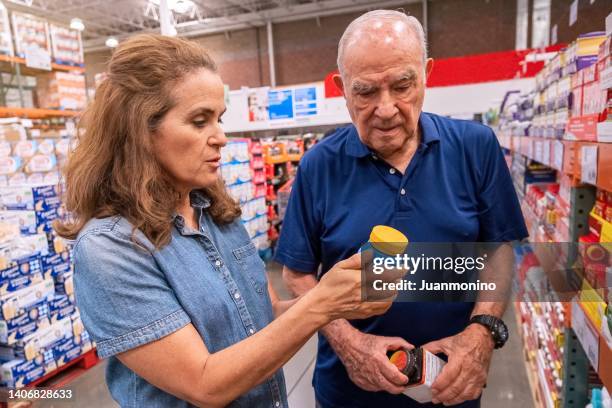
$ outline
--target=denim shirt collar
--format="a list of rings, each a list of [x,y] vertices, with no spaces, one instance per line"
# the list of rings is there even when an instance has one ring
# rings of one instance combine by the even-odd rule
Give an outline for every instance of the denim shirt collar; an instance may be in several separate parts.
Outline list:
[[[199,220],[201,220],[202,215],[204,210],[210,207],[211,203],[209,199],[202,190],[192,190],[189,195],[190,197],[190,204],[196,211]],[[184,217],[174,211],[172,218],[172,220],[181,234],[184,235],[192,235],[195,233],[199,233],[199,231],[192,231],[186,227]]]
[[[440,137],[437,128],[427,113],[421,112],[419,119],[419,125],[421,132],[422,139],[421,144],[424,147],[428,147],[433,143],[439,141]],[[345,148],[345,152],[350,156],[361,158],[371,155],[373,152],[363,143],[359,137],[356,127],[352,126],[352,131],[348,138]]]

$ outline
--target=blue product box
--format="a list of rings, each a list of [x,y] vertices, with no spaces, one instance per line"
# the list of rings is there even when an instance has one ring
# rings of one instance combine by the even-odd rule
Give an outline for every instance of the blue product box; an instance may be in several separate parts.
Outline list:
[[[59,207],[61,203],[60,195],[56,186],[43,186],[39,187],[6,187],[0,188],[0,207],[4,209],[13,210],[31,210],[44,211]]]
[[[76,306],[73,295],[69,296],[64,294],[57,294],[49,303],[49,312],[52,323],[57,321],[68,317],[74,314],[76,310]]]
[[[48,220],[45,218],[52,215],[45,213],[44,217],[39,217],[35,211],[23,210],[25,211],[15,210],[0,211],[0,219],[13,224],[18,224],[21,235],[32,235],[45,232],[52,231],[52,224],[54,220]],[[57,210],[49,210],[56,214],[57,214]]]
[[[45,256],[41,258],[42,272],[45,278],[51,277],[55,277],[61,273],[70,271],[72,266],[70,252],[66,250],[59,253],[55,253]]]
[[[42,267],[41,258],[37,255],[26,257],[17,260],[11,261],[10,265],[6,268],[0,270],[0,282],[7,280],[13,279],[17,277],[36,273],[40,273],[42,271]]]
[[[92,349],[92,344],[87,332],[84,332],[80,335],[75,335],[74,337],[61,340],[53,346],[53,355],[58,367],[60,367],[82,355]]]
[[[36,304],[44,300],[48,300],[54,296],[54,281],[51,279],[45,279],[41,281],[1,297],[0,298],[0,308],[2,316],[2,320],[10,320],[24,313],[31,305]]]
[[[1,365],[1,382],[4,387],[15,388],[20,388],[25,386],[48,374],[57,369],[57,365],[54,359],[52,350],[36,359],[28,361],[21,359],[12,360]]]
[[[58,207],[46,210],[47,211],[36,211],[35,213],[36,215],[37,225],[44,225],[49,224],[56,220],[56,219],[61,218],[64,212],[63,208],[58,206]]]
[[[41,301],[29,306],[18,316],[9,320],[0,320],[0,344],[10,345],[32,333],[38,329],[38,328],[49,324],[48,320],[50,312],[50,308],[45,298]]]
[[[73,275],[73,271],[71,270],[57,275],[55,278],[56,283],[55,284],[55,289],[56,293],[66,295],[73,295],[74,293]]]
[[[21,358],[27,360],[31,360],[38,359],[42,356],[46,356],[49,351],[53,355],[52,346],[59,341],[68,338],[74,337],[73,321],[70,319],[64,319],[54,323],[41,327],[35,332],[18,341],[11,347],[0,347],[5,353],[9,353],[8,349],[13,351],[15,358]]]
[[[31,286],[44,280],[41,273],[36,273],[27,275],[19,276],[12,279],[3,281],[0,285],[0,299],[12,293]]]

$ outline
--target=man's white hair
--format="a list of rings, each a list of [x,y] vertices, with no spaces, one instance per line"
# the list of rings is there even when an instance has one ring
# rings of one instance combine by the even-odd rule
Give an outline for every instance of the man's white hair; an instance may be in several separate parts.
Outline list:
[[[387,20],[403,22],[412,30],[422,48],[423,54],[424,65],[427,59],[427,47],[424,30],[420,22],[415,17],[407,15],[401,11],[389,10],[373,10],[362,15],[351,22],[344,32],[339,42],[337,63],[340,73],[344,78],[344,70],[343,59],[346,48],[352,38],[359,29],[370,26],[374,20]]]

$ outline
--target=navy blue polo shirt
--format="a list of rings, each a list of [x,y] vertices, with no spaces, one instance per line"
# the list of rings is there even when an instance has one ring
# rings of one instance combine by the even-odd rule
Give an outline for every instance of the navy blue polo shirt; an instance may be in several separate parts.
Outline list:
[[[401,231],[413,242],[504,242],[523,239],[528,235],[510,175],[497,139],[490,128],[471,121],[454,120],[423,112],[420,116],[421,143],[404,174],[388,164],[361,142],[354,126],[342,128],[315,145],[302,159],[294,182],[275,257],[278,262],[294,270],[305,273],[316,273],[320,264],[323,274],[338,262],[355,254],[368,239],[372,227],[379,224],[391,226]],[[384,316],[350,322],[359,330],[371,334],[402,337],[416,346],[458,333],[465,329],[474,303],[405,303],[396,302]],[[313,383],[317,399],[326,407],[423,407],[406,396],[366,392],[351,382],[343,365],[325,338],[319,334],[319,346]],[[461,406],[478,406],[478,402],[471,402]]]

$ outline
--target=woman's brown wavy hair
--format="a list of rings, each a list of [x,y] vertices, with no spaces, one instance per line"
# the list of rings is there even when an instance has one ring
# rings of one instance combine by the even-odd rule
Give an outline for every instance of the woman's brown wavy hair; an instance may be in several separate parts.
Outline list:
[[[70,154],[65,170],[66,189],[64,201],[67,209],[72,215],[72,220],[56,224],[56,230],[63,238],[74,239],[90,219],[119,215],[125,218],[159,249],[170,242],[173,216],[181,198],[154,156],[151,141],[153,132],[164,116],[174,105],[169,92],[185,75],[203,68],[216,73],[216,64],[198,44],[184,39],[145,34],[135,36],[124,42],[115,50],[108,64],[108,75],[97,88],[93,103],[86,109],[79,123],[79,136],[77,148]],[[203,190],[211,202],[208,212],[217,224],[227,224],[240,217],[240,206],[229,196],[220,177],[216,184]]]

